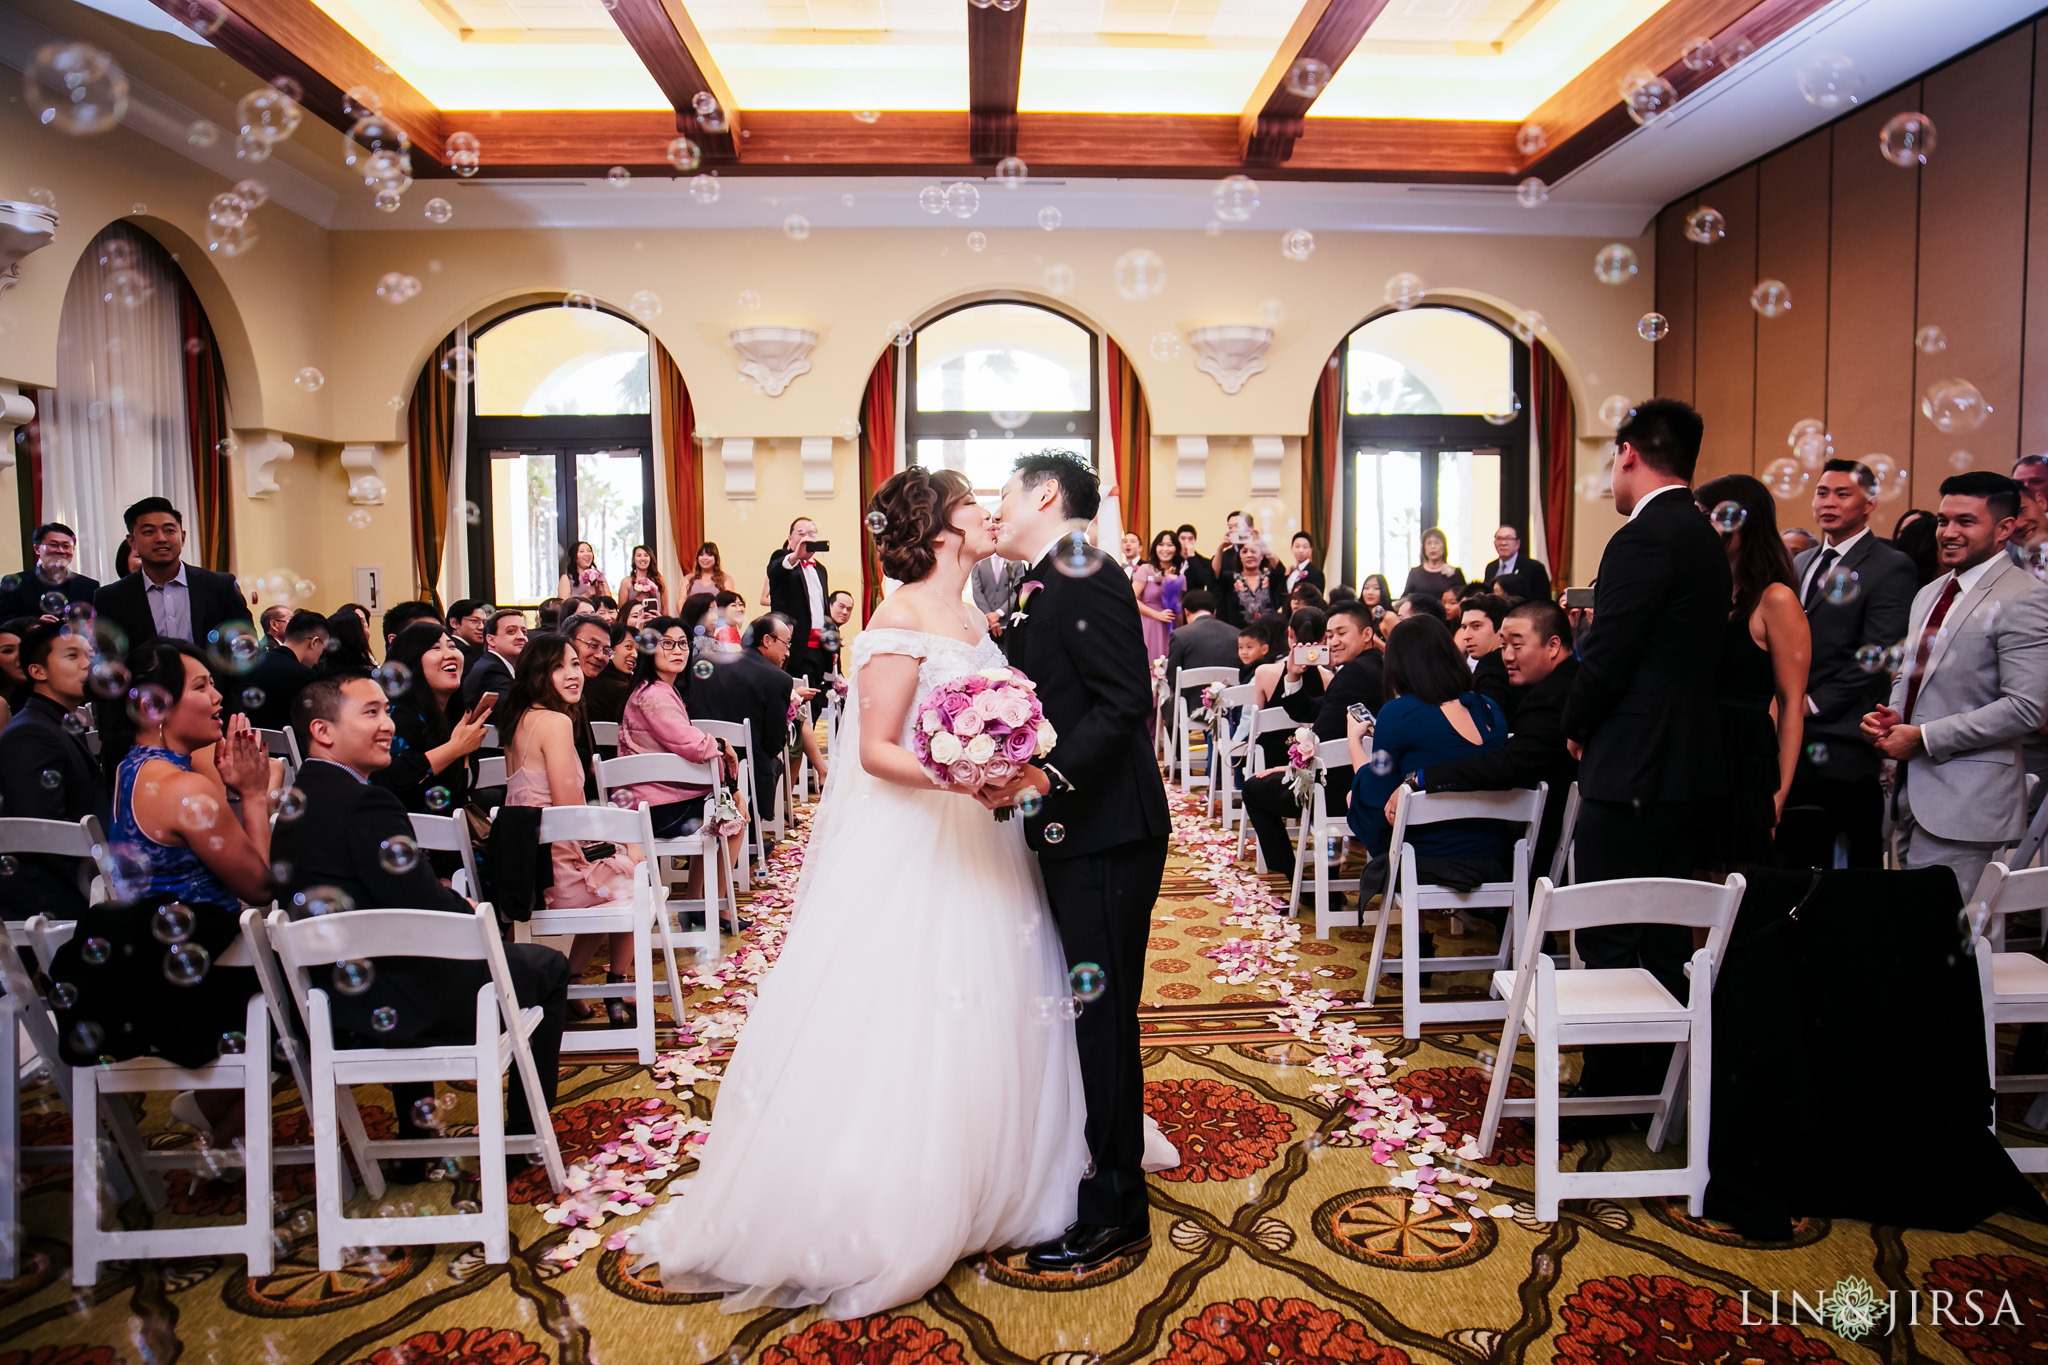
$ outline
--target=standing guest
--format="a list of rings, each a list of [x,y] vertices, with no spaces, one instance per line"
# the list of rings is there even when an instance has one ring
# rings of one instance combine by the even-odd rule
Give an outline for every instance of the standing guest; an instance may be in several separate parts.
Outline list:
[[[1192,668],[1234,668],[1239,664],[1238,631],[1214,616],[1214,597],[1204,589],[1190,589],[1182,601],[1188,618],[1172,635],[1165,650],[1168,697],[1180,688],[1177,680],[1182,670]],[[1199,706],[1200,700],[1191,686],[1187,691],[1187,704],[1191,710]]]
[[[676,618],[658,618],[649,628],[657,634],[656,646],[641,656],[620,721],[618,752],[621,757],[644,753],[672,753],[692,762],[720,765],[728,782],[738,777],[736,755],[692,724],[680,688],[691,658],[689,633]],[[662,840],[694,834],[708,816],[706,802],[710,788],[653,781],[622,787],[631,805],[650,805],[654,835]],[[746,816],[743,801],[740,820],[724,831],[730,859],[741,859]],[[703,896],[704,860],[693,858],[686,893],[692,899]]]
[[[181,561],[186,537],[181,513],[165,498],[149,496],[131,505],[123,512],[131,546],[140,559],[141,572],[99,588],[93,597],[97,615],[119,627],[133,646],[161,636],[203,644],[224,621],[251,622],[250,611],[232,575],[210,571]]]
[[[1456,604],[1446,606],[1441,595],[1419,592],[1405,595],[1395,603],[1392,614],[1396,622],[1418,616],[1433,618],[1444,622],[1448,629],[1459,620]]]
[[[1127,575],[1132,575],[1145,557],[1142,538],[1135,530],[1125,529],[1120,538],[1120,549],[1121,561]]]
[[[1885,651],[1896,651],[1905,637],[1909,610],[1921,582],[1911,558],[1870,531],[1869,521],[1878,504],[1877,481],[1869,467],[1852,460],[1828,460],[1816,478],[1812,509],[1826,542],[1794,560],[1795,587],[1809,625],[1812,657],[1806,687],[1805,742],[1781,809],[1774,861],[1787,868],[1882,867],[1883,861],[1881,758],[1861,730],[1861,719],[1888,699],[1894,666],[1884,661]]]
[[[633,680],[616,673],[609,667],[612,655],[611,628],[596,616],[580,615],[572,620],[568,635],[584,677],[581,705],[584,718],[591,722],[619,723]]]
[[[140,570],[140,561],[130,538],[125,536],[116,547],[114,554],[114,574],[116,579],[125,577]]]
[[[510,692],[517,663],[527,644],[527,634],[523,614],[514,609],[499,609],[489,617],[483,654],[468,668],[462,683],[462,705],[464,710],[475,710],[484,694],[494,693],[501,699]]]
[[[1293,562],[1287,573],[1286,584],[1291,591],[1305,584],[1314,588],[1319,593],[1325,589],[1326,581],[1323,570],[1314,563],[1315,544],[1312,536],[1306,531],[1298,531],[1290,538],[1290,550]]]
[[[1689,878],[1696,866],[1695,834],[1697,805],[1726,789],[1715,681],[1734,583],[1721,540],[1688,492],[1704,429],[1697,412],[1674,399],[1641,402],[1616,434],[1613,486],[1616,509],[1629,520],[1608,539],[1595,582],[1594,617],[1579,646],[1580,667],[1565,710],[1564,731],[1580,764],[1581,810],[1575,836],[1577,875],[1584,881],[1654,876]],[[1646,967],[1678,999],[1686,998],[1685,962],[1691,951],[1691,933],[1681,926],[1626,924],[1582,930],[1576,936],[1580,956],[1590,967]],[[1580,1094],[1644,1094],[1662,1085],[1668,1046],[1589,1047]],[[1567,1135],[1618,1131],[1627,1121],[1574,1115]]]
[[[1131,565],[1130,573],[1133,590],[1137,598],[1143,639],[1148,659],[1164,659],[1176,616],[1168,604],[1169,586],[1173,599],[1178,599],[1186,583],[1181,571],[1178,543],[1172,533],[1163,531],[1154,540],[1149,550]]]
[[[381,777],[394,761],[394,721],[381,688],[371,679],[327,676],[310,683],[298,700],[294,722],[306,761],[295,780],[305,799],[305,814],[281,826],[273,850],[286,873],[279,895],[297,916],[315,889],[340,891],[356,910],[405,909],[473,915],[471,903],[441,883],[427,859],[398,867],[390,849],[413,836],[406,808]],[[477,992],[491,980],[484,962],[379,955],[366,988],[356,994],[330,993],[335,1032],[360,1046],[398,1047],[474,1042]],[[543,945],[508,943],[501,950],[518,1007],[538,1008],[541,1017],[528,1036],[544,1107],[555,1104],[570,971],[560,952]],[[416,1105],[433,1093],[430,1082],[402,1082],[390,1085],[400,1139],[434,1137],[413,1118]],[[532,1133],[534,1124],[518,1069],[512,1067],[504,1121],[508,1134]],[[417,1183],[428,1175],[424,1159],[406,1159],[386,1168],[397,1183]],[[434,623],[418,623],[400,634],[417,640],[439,629]],[[458,653],[450,643],[437,647],[452,658]]]
[[[0,580],[0,620],[33,615],[62,616],[70,603],[92,603],[100,586],[98,580],[73,572],[77,546],[75,533],[63,523],[49,522],[35,528],[31,541],[34,558],[21,575]],[[50,602],[52,593],[62,599],[61,603]]]
[[[315,675],[326,658],[330,640],[328,622],[316,612],[302,609],[292,612],[287,621],[281,646],[265,652],[250,672],[241,678],[241,696],[232,699],[258,729],[283,730],[291,725],[291,706],[297,694]]]
[[[825,603],[830,594],[826,570],[815,557],[819,543],[816,525],[809,517],[799,517],[792,523],[785,547],[771,556],[767,570],[767,592],[763,595],[771,611],[789,620],[793,638],[784,667],[793,677],[822,680],[831,661],[821,635],[828,621]]]
[[[1862,728],[1880,753],[1900,764],[1891,805],[1901,864],[1909,869],[1940,865],[1952,868],[1967,900],[1989,861],[2026,832],[2021,738],[2042,725],[2048,708],[2048,589],[2000,552],[2018,517],[2020,496],[2014,481],[1987,471],[1971,471],[1942,481],[1937,536],[1944,574],[1917,593],[1910,613],[1906,665],[1894,682],[1890,702],[1865,717]]]
[[[1315,586],[1303,581],[1291,587],[1288,593],[1289,611],[1298,610],[1305,607],[1309,607],[1319,610],[1325,610],[1329,604]]]
[[[1375,620],[1384,612],[1392,610],[1395,600],[1388,582],[1383,575],[1376,573],[1365,576],[1359,588],[1358,600],[1370,610]]]
[[[1521,533],[1514,526],[1502,525],[1494,532],[1493,540],[1496,556],[1483,570],[1482,583],[1502,596],[1531,600],[1552,597],[1552,587],[1549,571],[1541,562],[1522,555]]]
[[[492,707],[482,701],[469,710],[455,711],[463,680],[463,657],[456,637],[436,622],[426,621],[407,626],[394,642],[386,659],[409,669],[410,680],[406,689],[389,698],[389,713],[394,729],[387,764],[369,775],[370,782],[391,792],[408,812],[445,815],[461,809],[468,801],[468,758],[481,747]]]
[[[332,674],[366,676],[377,667],[363,618],[355,610],[345,607],[327,618],[328,644],[322,671]]]
[[[638,633],[646,628],[646,622],[629,622],[623,621],[614,624],[611,630],[611,669],[630,680],[636,670],[640,651]],[[649,620],[661,618],[650,616]]]
[[[507,765],[506,804],[521,806],[582,806],[586,803],[585,774],[589,768],[576,743],[576,714],[586,676],[568,639],[541,635],[528,644],[520,656],[512,689],[497,709]],[[592,861],[578,841],[557,841],[551,846],[552,884],[543,894],[548,909],[593,907],[630,898],[636,857],[631,849],[617,850]],[[603,934],[574,935],[569,956],[570,978],[579,977],[594,959]],[[609,935],[609,964],[614,968],[631,965],[633,934],[624,930]],[[611,997],[606,1004],[607,1021],[614,1027],[631,1027],[636,1019],[632,1003]],[[611,970],[605,979],[613,983],[631,981],[630,974]],[[577,1008],[576,1018],[590,1018],[593,1012]]]
[[[1192,524],[1182,524],[1176,529],[1175,534],[1179,547],[1188,589],[1202,588],[1220,597],[1219,582],[1209,558],[1201,553],[1197,547],[1198,532]]]
[[[595,550],[590,542],[579,540],[573,544],[562,563],[556,591],[556,595],[566,600],[576,598],[589,598],[610,593],[607,582],[597,563]]]
[[[664,604],[666,595],[665,585],[651,547],[635,544],[631,552],[629,569],[619,586],[618,605],[622,611],[640,601],[652,601],[658,616]]]
[[[1277,566],[1266,560],[1263,547],[1255,537],[1230,550],[1236,567],[1221,579],[1225,586],[1220,602],[1219,614],[1226,622],[1242,626],[1261,616],[1286,613],[1286,592],[1284,577]]]
[[[1462,569],[1447,563],[1447,539],[1439,528],[1431,527],[1423,531],[1421,539],[1422,562],[1410,569],[1403,590],[1403,596],[1425,593],[1440,599],[1447,591],[1455,595],[1466,583]]]
[[[388,658],[390,645],[404,629],[415,622],[424,621],[442,624],[444,618],[433,603],[419,600],[399,602],[384,613],[380,626],[384,651]]]
[[[21,647],[24,636],[41,622],[41,618],[31,616],[0,622],[0,725],[4,725],[24,705],[32,687],[21,663]]]
[[[485,637],[490,617],[488,605],[476,599],[458,599],[450,608],[446,619],[447,625],[463,654],[465,671],[485,653]]]
[[[794,683],[786,669],[792,629],[787,619],[773,613],[755,620],[748,629],[748,643],[738,655],[716,665],[708,677],[692,673],[687,687],[687,701],[692,713],[703,719],[751,724],[754,804],[761,810],[770,809],[783,774],[790,735],[790,717]]]
[[[1459,623],[1454,633],[1454,642],[1468,661],[1472,673],[1473,689],[1495,701],[1507,709],[1511,684],[1505,662],[1501,655],[1501,630],[1508,608],[1504,600],[1495,594],[1482,593],[1462,601],[1459,611]]]
[[[285,628],[293,613],[293,608],[279,604],[268,607],[261,614],[257,622],[264,636],[266,649],[274,649],[283,646]]]
[[[679,597],[684,599],[702,593],[715,594],[721,591],[732,590],[735,581],[723,570],[719,546],[714,542],[706,541],[701,544],[692,562],[692,571],[679,589]]]
[[[1547,597],[1530,599],[1509,609],[1502,623],[1500,654],[1511,686],[1504,706],[1510,735],[1499,749],[1460,760],[1423,766],[1417,773],[1420,789],[1427,792],[1530,789],[1547,782],[1548,794],[1532,855],[1531,876],[1547,875],[1560,837],[1567,794],[1579,766],[1567,749],[1562,725],[1566,703],[1579,666],[1572,652],[1572,632],[1564,611]],[[1384,812],[1391,823],[1393,810]]]
[[[1256,534],[1249,517],[1243,511],[1232,511],[1227,515],[1225,532],[1211,561],[1219,583],[1227,584],[1242,568],[1241,547],[1248,541],[1254,539]]]
[[[51,622],[39,622],[25,631],[20,657],[33,691],[0,734],[0,808],[8,817],[75,822],[90,814],[105,826],[111,815],[105,779],[90,753],[74,713],[84,706],[93,654],[90,638]],[[87,904],[79,876],[81,860],[38,854],[21,854],[16,871],[1,884],[7,894],[0,911],[8,919],[24,918],[29,906],[48,916],[75,920]]]
[[[969,576],[970,594],[977,609],[982,612],[989,632],[993,637],[1000,638],[1007,614],[1016,608],[1014,600],[1023,581],[1026,566],[1004,559],[998,555],[990,555],[975,564]],[[848,614],[850,619],[851,599],[848,595]],[[834,602],[843,594],[833,593]]]
[[[1821,542],[1812,531],[1802,527],[1791,527],[1781,532],[1781,538],[1787,550],[1795,559],[1818,546]]]
[[[1936,515],[1924,509],[1913,508],[1902,514],[1895,522],[1891,539],[1893,545],[1913,561],[1919,586],[1923,587],[1941,573],[1939,552],[1936,542]]]
[[[1744,514],[1735,528],[1718,521],[1733,581],[1733,607],[1723,633],[1715,686],[1720,709],[1723,760],[1727,770],[1727,793],[1702,811],[1698,862],[1703,869],[1724,874],[1771,861],[1772,842],[1801,758],[1812,645],[1808,617],[1801,609],[1793,566],[1776,526],[1774,501],[1762,483],[1747,475],[1729,475],[1702,484],[1694,500],[1704,514],[1732,501]]]
[[[839,653],[841,645],[841,633],[850,621],[853,613],[854,601],[852,594],[844,590],[835,590],[828,599],[827,608],[831,627],[823,634],[832,658],[830,673],[835,675],[839,673]]]
[[[718,642],[734,646],[740,645],[746,618],[746,600],[736,592],[723,592],[714,597],[713,610],[706,622],[707,630]]]

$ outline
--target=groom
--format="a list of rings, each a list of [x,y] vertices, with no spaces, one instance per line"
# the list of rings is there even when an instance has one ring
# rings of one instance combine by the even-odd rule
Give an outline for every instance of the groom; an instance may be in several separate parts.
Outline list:
[[[1035,682],[1045,714],[1059,735],[1053,751],[1006,788],[983,793],[991,808],[1037,797],[1040,807],[1025,820],[1069,967],[1098,963],[1108,987],[1099,998],[1084,1001],[1076,1027],[1092,1166],[1080,1182],[1076,1223],[1059,1238],[1030,1250],[1026,1263],[1035,1270],[1083,1272],[1150,1245],[1149,1209],[1141,1166],[1143,1150],[1142,1073],[1138,1019],[1150,915],[1162,880],[1170,825],[1163,785],[1145,730],[1151,702],[1150,674],[1135,597],[1117,563],[1081,539],[1077,528],[1095,519],[1100,502],[1099,478],[1087,465],[1065,454],[1045,452],[1021,457],[1001,497],[997,549],[1004,558],[1030,564],[1003,637],[1008,659]]]

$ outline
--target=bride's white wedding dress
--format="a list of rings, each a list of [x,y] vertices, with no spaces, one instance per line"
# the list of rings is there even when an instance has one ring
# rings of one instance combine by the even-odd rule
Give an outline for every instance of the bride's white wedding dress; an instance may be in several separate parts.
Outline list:
[[[1021,821],[997,822],[986,808],[957,794],[907,789],[871,777],[858,762],[861,666],[879,652],[919,658],[918,701],[935,685],[1005,662],[996,644],[873,628],[858,635],[831,775],[815,817],[790,931],[726,1068],[698,1173],[630,1235],[628,1251],[655,1262],[668,1289],[725,1293],[725,1310],[822,1303],[832,1317],[855,1317],[918,1299],[967,1254],[1052,1239],[1071,1222],[1088,1154],[1074,1028],[1057,1007],[1069,994],[1066,966]]]

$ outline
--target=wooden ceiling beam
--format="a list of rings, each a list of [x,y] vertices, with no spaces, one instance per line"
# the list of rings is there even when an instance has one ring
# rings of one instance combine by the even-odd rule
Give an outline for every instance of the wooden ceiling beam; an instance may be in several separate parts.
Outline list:
[[[1300,62],[1311,59],[1322,63],[1333,78],[1390,0],[1307,0],[1253,92],[1240,118],[1237,138],[1240,158],[1249,163],[1278,165],[1289,160],[1296,142],[1305,135],[1306,115],[1321,91],[1305,96],[1290,89],[1290,78]]]
[[[742,118],[736,101],[713,61],[707,45],[679,0],[618,0],[607,7],[615,23],[675,110],[675,130],[695,140],[707,162],[736,162],[742,142]],[[695,105],[699,96],[708,93],[716,102],[724,127],[707,128]]]
[[[976,162],[995,162],[1016,153],[1018,136],[1018,106],[1023,48],[1028,0],[1023,0],[1007,12],[991,4],[976,5],[970,2],[967,9],[969,90],[969,155]]]

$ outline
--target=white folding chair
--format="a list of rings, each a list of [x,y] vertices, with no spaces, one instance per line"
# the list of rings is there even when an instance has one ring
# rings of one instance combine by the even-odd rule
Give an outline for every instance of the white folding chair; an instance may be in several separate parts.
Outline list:
[[[1183,789],[1188,790],[1213,784],[1217,759],[1215,737],[1212,730],[1203,731],[1208,752],[1207,773],[1194,773],[1191,756],[1192,736],[1198,728],[1190,717],[1185,690],[1210,685],[1234,686],[1238,684],[1238,669],[1211,666],[1207,668],[1182,668],[1173,680],[1173,747],[1169,762]]]
[[[1236,822],[1245,818],[1242,808],[1240,784],[1235,771],[1234,760],[1245,752],[1245,742],[1240,738],[1233,738],[1229,716],[1254,706],[1258,684],[1254,682],[1225,687],[1219,694],[1216,721],[1210,740],[1210,750],[1214,758],[1212,766],[1220,825],[1227,833]]]
[[[661,924],[667,981],[663,986],[680,1021],[680,980],[673,948],[679,942],[697,952],[699,964],[710,965],[723,955],[720,921],[728,918],[735,934],[741,929],[737,906],[738,884],[724,838],[717,834],[711,814],[724,787],[715,764],[694,763],[672,753],[646,753],[593,761],[601,801],[610,803],[613,790],[651,781],[711,789],[705,801],[705,821],[689,835],[658,839],[652,832],[651,809],[645,802],[636,808],[646,818],[648,847],[663,894],[655,906]],[[666,866],[667,860],[683,856],[702,861],[705,895],[699,898],[673,897],[667,893],[675,883]],[[702,912],[703,925],[694,931],[681,928],[681,913],[693,909]]]
[[[309,1096],[315,1134],[335,1132],[338,1086],[467,1080],[476,1084],[476,1136],[379,1141],[366,1144],[369,1158],[414,1156],[439,1157],[474,1155],[480,1164],[481,1208],[475,1213],[402,1217],[350,1217],[345,1214],[338,1143],[322,1142],[316,1150],[316,1209],[321,1271],[341,1270],[347,1247],[479,1241],[490,1264],[510,1259],[505,1157],[512,1152],[540,1155],[555,1192],[564,1189],[565,1172],[528,1039],[543,1016],[540,1007],[519,1008],[493,913],[487,902],[468,917],[437,911],[393,909],[360,910],[293,921],[277,910],[268,918],[269,937],[308,1011],[310,1052]],[[476,993],[475,1040],[469,1043],[391,1048],[340,1048],[334,1038],[325,974],[331,963],[379,955],[486,962],[491,977]],[[516,1064],[535,1131],[530,1135],[507,1135],[502,1078]]]
[[[530,920],[512,925],[518,942],[528,942],[537,937],[626,932],[633,936],[631,979],[624,982],[574,983],[567,988],[570,999],[632,998],[636,1018],[632,1026],[566,1030],[562,1042],[563,1053],[602,1051],[624,1046],[632,1048],[642,1064],[652,1064],[655,1046],[651,930],[658,923],[666,938],[668,918],[655,916],[652,835],[645,811],[603,806],[549,806],[541,811],[538,839],[542,845],[572,841],[595,841],[639,848],[642,855],[626,897],[590,907],[536,908]]]
[[[75,822],[28,818],[0,818],[0,854],[61,856],[79,859],[78,878],[80,891],[91,901],[93,879],[98,868],[94,850],[105,845],[103,829],[96,815],[85,815]],[[0,917],[14,922],[28,917],[19,911],[33,909],[16,896],[9,896]]]
[[[480,748],[499,749],[503,747],[500,738],[498,729],[496,725],[487,723],[484,727],[484,734]]]
[[[508,781],[505,756],[499,754],[477,758],[477,775],[472,789],[480,791],[506,787]]]
[[[1741,875],[1730,875],[1725,885],[1665,878],[1623,879],[1556,889],[1546,877],[1539,880],[1514,971],[1496,971],[1492,988],[1507,999],[1505,1020],[1477,1146],[1490,1155],[1502,1114],[1535,1117],[1535,1207],[1538,1220],[1556,1221],[1561,1199],[1686,1195],[1692,1216],[1701,1216],[1708,1177],[1711,1085],[1711,1000],[1718,966],[1746,885]],[[1561,970],[1541,949],[1545,931],[1565,932],[1624,923],[1668,924],[1708,929],[1707,943],[1690,958],[1688,1003],[1681,1003],[1644,967]],[[1561,1115],[1651,1113],[1648,1148],[1661,1151],[1678,1104],[1686,1105],[1687,1159],[1682,1167],[1647,1170],[1562,1171],[1559,1164],[1558,1126]],[[1658,1094],[1605,1097],[1560,1097],[1560,1049],[1608,1044],[1674,1043],[1663,1086]],[[1534,1049],[1534,1098],[1507,1099],[1516,1048],[1526,1033]],[[1689,1071],[1689,1088],[1681,1102],[1677,1082]]]
[[[746,863],[756,861],[765,866],[768,854],[763,827],[773,829],[776,825],[764,816],[762,809],[763,794],[757,791],[754,766],[751,761],[752,747],[751,721],[733,722],[693,718],[691,723],[714,739],[722,741],[733,750],[739,762],[738,788],[745,798],[749,813],[749,826],[746,847],[748,857],[738,871],[740,889],[750,889],[750,876]],[[778,800],[777,793],[769,793],[765,799]]]
[[[1579,785],[1575,779],[1568,789],[1557,843],[1548,873],[1553,885],[1561,887],[1575,882],[1575,857],[1573,850],[1576,822],[1580,811],[1581,801]]]
[[[456,853],[460,859],[460,869],[451,881],[452,888],[469,899],[478,899],[482,894],[479,874],[466,816],[412,813],[409,818],[416,844],[422,850]]]
[[[2013,871],[2001,862],[1988,864],[1969,903],[1970,943],[1976,961],[1982,998],[1988,1066],[1994,1092],[2041,1094],[2026,1118],[2028,1126],[2041,1127],[2044,1106],[2048,1106],[2048,1073],[1999,1073],[1995,1034],[2000,1024],[2048,1023],[2048,964],[2030,952],[2007,951],[2003,923],[2011,914],[2048,909],[2048,867]],[[2016,1166],[2025,1172],[2048,1172],[2048,1146],[2024,1145],[2007,1149]],[[1992,1128],[1996,1133],[1996,1106],[1994,1098]]]
[[[1242,748],[1247,776],[1256,775],[1265,762],[1261,740],[1262,736],[1291,731],[1300,725],[1283,707],[1267,706],[1253,712],[1247,737]],[[1248,816],[1239,827],[1236,858],[1243,859],[1246,843],[1252,832]],[[1268,871],[1263,852],[1255,839],[1251,839],[1257,870],[1262,873]],[[1289,820],[1288,825],[1297,825],[1297,821]]]
[[[1504,970],[1510,965],[1513,947],[1525,931],[1531,858],[1548,784],[1532,790],[1420,793],[1404,787],[1399,792],[1389,851],[1399,859],[1389,878],[1375,932],[1365,999],[1375,1000],[1382,970],[1398,970],[1402,977],[1404,1037],[1419,1038],[1425,1021],[1471,1022],[1502,1019],[1505,1004],[1487,1001],[1422,1001],[1421,978],[1429,974],[1478,970]],[[1421,882],[1415,850],[1406,838],[1409,829],[1447,820],[1484,819],[1523,826],[1513,845],[1508,880],[1483,883],[1469,892]],[[1421,915],[1426,910],[1459,913],[1482,908],[1506,908],[1497,951],[1488,954],[1424,958],[1420,955]],[[1398,914],[1403,936],[1399,966],[1385,962],[1386,933]]]
[[[617,750],[619,724],[615,722],[591,721],[590,726],[594,745],[599,748]]]
[[[259,729],[255,732],[263,740],[269,757],[285,759],[286,764],[286,776],[288,781],[295,776],[303,763],[294,729]]]
[[[1326,773],[1335,769],[1349,769],[1351,761],[1346,738],[1320,741],[1316,758],[1316,777],[1308,808],[1301,823],[1290,895],[1290,917],[1298,913],[1304,877],[1311,876],[1317,901],[1316,937],[1323,940],[1338,922],[1330,900],[1333,893],[1358,893],[1359,879],[1331,877],[1331,840],[1349,838],[1348,813],[1332,814],[1328,811]],[[1364,905],[1359,905],[1359,926],[1364,927]],[[1384,916],[1385,900],[1379,913]]]

